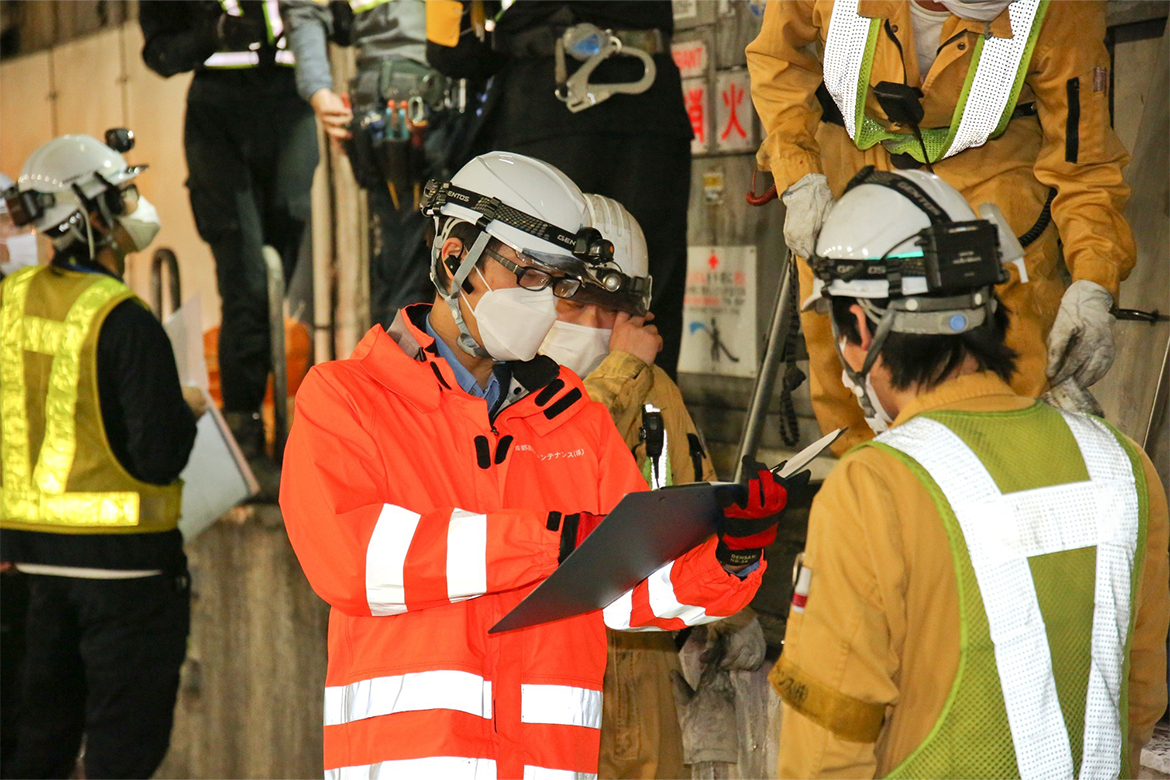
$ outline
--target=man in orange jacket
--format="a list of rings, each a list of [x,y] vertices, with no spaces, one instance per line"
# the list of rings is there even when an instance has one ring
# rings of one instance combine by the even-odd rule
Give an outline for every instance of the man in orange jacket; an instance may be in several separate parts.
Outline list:
[[[1026,278],[1016,269],[996,291],[1012,314],[1006,342],[1019,354],[1012,389],[1032,398],[1070,377],[1086,388],[1102,376],[1112,362],[1111,307],[1136,258],[1133,237],[1122,213],[1130,192],[1120,172],[1130,158],[1110,126],[1108,91],[1110,59],[1105,46],[1105,3],[991,0],[985,1],[799,0],[768,4],[760,35],[746,48],[754,101],[768,136],[761,150],[786,205],[785,236],[796,255],[807,258],[826,212],[855,173],[868,164],[880,170],[923,167],[924,155],[910,127],[890,121],[877,96],[881,82],[919,90],[923,114],[920,124],[934,171],[971,202],[996,204],[1026,248]],[[833,448],[838,454],[872,435],[851,395],[842,382],[827,315],[804,311],[801,321],[809,352],[813,405],[822,429],[850,428]],[[811,293],[813,275],[806,262],[799,263],[801,300]],[[1072,283],[1067,290],[1061,277],[1059,240]]]
[[[603,676],[606,659],[606,628],[672,630],[715,620],[739,611],[754,596],[764,571],[762,548],[771,540],[787,493],[765,468],[725,510],[716,536],[662,567],[602,611],[498,635],[487,631],[540,583],[625,494],[646,488],[631,455],[603,405],[589,401],[577,376],[536,353],[556,317],[555,296],[571,296],[592,278],[583,265],[603,266],[613,247],[586,224],[585,201],[576,186],[556,168],[520,155],[493,153],[472,160],[447,185],[429,186],[423,212],[434,218],[432,277],[438,291],[434,305],[408,306],[389,329],[372,328],[350,358],[315,367],[298,392],[297,415],[287,447],[281,501],[291,542],[314,590],[332,606],[325,702],[324,756],[327,777],[543,778],[596,776]]]

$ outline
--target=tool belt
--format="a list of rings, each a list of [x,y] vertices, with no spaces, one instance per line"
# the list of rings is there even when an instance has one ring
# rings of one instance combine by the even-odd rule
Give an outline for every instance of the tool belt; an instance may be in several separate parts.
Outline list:
[[[422,184],[429,178],[425,146],[426,137],[431,123],[448,110],[464,110],[466,89],[462,82],[448,79],[433,69],[411,60],[386,58],[361,66],[349,89],[354,116],[350,126],[351,138],[344,144],[358,185],[369,190],[386,186],[397,209],[414,207]]]
[[[503,41],[494,41],[498,49],[512,56],[522,58],[539,58],[554,57],[556,86],[554,95],[565,104],[570,112],[576,113],[603,102],[615,94],[639,94],[646,91],[654,82],[657,72],[653,56],[669,52],[670,35],[659,29],[637,30],[604,29],[590,23],[580,23],[572,25],[545,25],[511,35]],[[590,83],[589,76],[600,63],[613,56],[632,57],[641,60],[644,69],[643,76],[636,81],[613,83]],[[581,65],[569,76],[566,55],[580,61]]]

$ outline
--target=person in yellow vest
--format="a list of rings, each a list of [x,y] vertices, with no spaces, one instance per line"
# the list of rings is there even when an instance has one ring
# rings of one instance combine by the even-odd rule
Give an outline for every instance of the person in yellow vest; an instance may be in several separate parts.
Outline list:
[[[616,275],[608,287],[601,275],[582,286],[574,297],[557,300],[557,318],[540,351],[581,376],[590,398],[605,405],[649,485],[655,489],[675,484],[716,480],[716,472],[677,385],[655,362],[663,342],[647,311],[651,285],[646,242],[638,222],[619,202],[601,195],[585,194],[591,224],[613,243]],[[677,778],[685,775],[683,744],[671,679],[681,668],[673,635],[663,632],[639,633],[608,631],[608,657],[604,681],[599,778]],[[765,653],[764,637],[750,609],[706,628],[709,634],[728,633],[731,648],[724,659],[732,668],[759,668]]]
[[[1135,777],[1141,749],[1167,705],[1165,638],[1170,617],[1166,494],[1146,453],[1100,418],[1055,409],[1010,388],[1017,355],[1004,339],[1009,319],[993,287],[1004,275],[995,227],[980,220],[955,189],[925,171],[885,172],[863,169],[828,215],[813,253],[814,290],[805,304],[828,313],[841,367],[867,413],[889,418],[889,430],[846,454],[828,477],[812,505],[807,546],[795,585],[784,650],[769,679],[784,702],[779,747],[779,777]],[[941,240],[963,234],[964,245]]]
[[[768,137],[760,150],[786,206],[785,237],[795,254],[807,258],[827,209],[856,171],[868,164],[883,170],[922,167],[926,159],[910,125],[892,122],[878,96],[919,93],[922,136],[934,172],[973,202],[997,204],[1027,250],[1024,265],[996,289],[1011,315],[1007,343],[1019,354],[1012,389],[1032,398],[1068,379],[1087,389],[1107,371],[1113,359],[1112,306],[1135,261],[1135,247],[1123,210],[1130,192],[1120,173],[1130,157],[1111,128],[1109,110],[1110,58],[1105,46],[1105,3],[1038,0],[962,0],[898,2],[887,0],[805,0],[768,4],[760,34],[746,49],[753,99]],[[814,410],[823,429],[849,428],[833,449],[838,453],[872,436],[839,376],[827,315],[804,311],[801,321],[809,352]],[[809,266],[799,264],[801,295],[808,296],[814,280]],[[1073,284],[1064,289],[1058,241]]]
[[[85,747],[83,776],[98,778],[150,777],[166,754],[189,625],[189,581],[180,532],[181,473],[194,443],[200,394],[182,391],[168,336],[147,307],[122,281],[127,253],[146,249],[160,228],[155,209],[137,190],[133,180],[146,166],[129,166],[119,151],[86,135],[66,135],[48,142],[27,159],[16,186],[5,193],[9,212],[17,225],[31,225],[52,241],[55,252],[50,265],[21,268],[0,282],[0,562],[21,572],[29,584],[24,657],[20,670],[15,745],[0,771],[6,777],[73,777],[82,743]],[[126,152],[133,136],[122,130],[107,132],[107,140]]]

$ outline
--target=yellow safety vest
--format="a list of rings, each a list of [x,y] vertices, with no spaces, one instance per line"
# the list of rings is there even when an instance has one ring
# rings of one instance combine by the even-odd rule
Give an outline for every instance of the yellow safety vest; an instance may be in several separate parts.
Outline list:
[[[123,283],[111,277],[50,267],[25,268],[0,283],[0,528],[67,534],[159,532],[176,528],[181,508],[181,481],[163,487],[138,481],[117,461],[106,437],[98,394],[97,367],[98,334],[105,317],[118,304],[135,296]]]

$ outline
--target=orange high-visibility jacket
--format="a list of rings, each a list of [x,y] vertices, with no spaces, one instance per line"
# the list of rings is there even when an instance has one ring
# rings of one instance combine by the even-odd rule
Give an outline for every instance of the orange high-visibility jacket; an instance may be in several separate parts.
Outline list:
[[[324,756],[327,778],[341,780],[359,777],[550,778],[589,776],[597,772],[602,681],[606,658],[605,628],[677,629],[732,614],[746,605],[758,588],[764,566],[741,580],[725,572],[714,557],[714,538],[653,574],[606,610],[495,636],[487,631],[558,566],[559,532],[548,529],[549,511],[608,513],[625,494],[647,487],[605,407],[588,399],[577,376],[544,358],[514,366],[507,403],[492,421],[485,401],[464,393],[421,326],[430,306],[418,304],[402,313],[389,332],[372,328],[350,358],[314,367],[297,394],[296,416],[286,451],[280,498],[288,534],[313,589],[332,606],[325,699]]]

